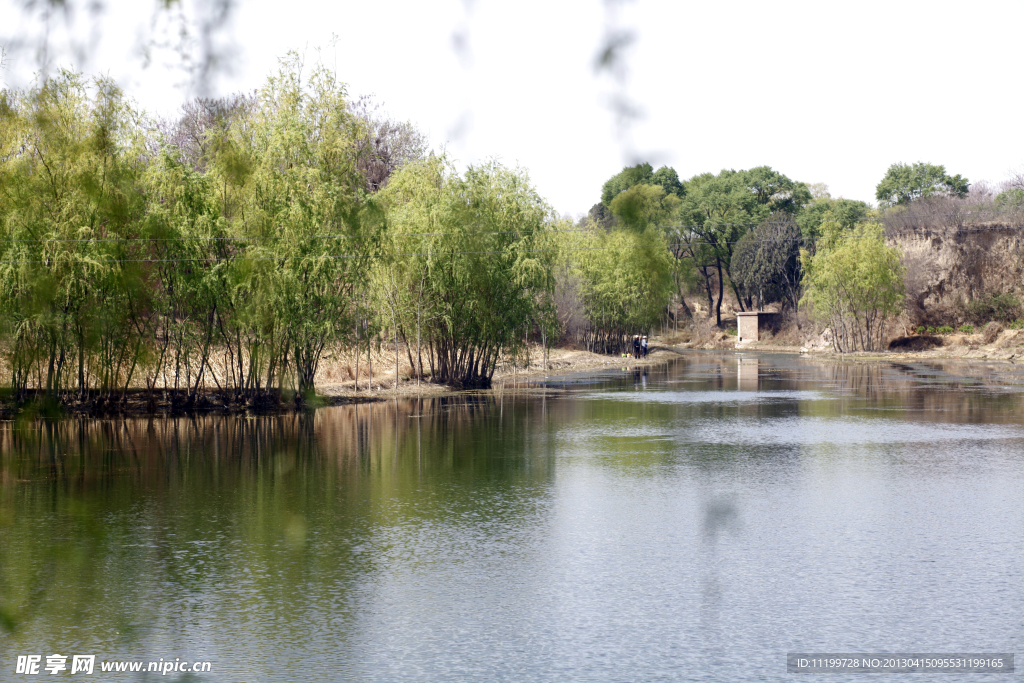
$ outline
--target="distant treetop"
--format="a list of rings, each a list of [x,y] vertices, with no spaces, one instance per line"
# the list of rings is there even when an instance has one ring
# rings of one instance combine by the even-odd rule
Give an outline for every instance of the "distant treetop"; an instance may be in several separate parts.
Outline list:
[[[966,197],[970,187],[968,179],[959,175],[947,176],[945,166],[919,162],[911,165],[900,163],[892,164],[876,188],[876,198],[882,206],[905,205],[916,199],[936,194],[945,194],[951,196]]]
[[[684,195],[684,190],[676,172],[672,167],[664,166],[655,171],[649,163],[644,162],[635,166],[625,168],[607,181],[602,188],[601,201],[606,206],[610,206],[612,201],[617,195],[638,185],[660,185],[667,194],[673,194],[680,198]]]

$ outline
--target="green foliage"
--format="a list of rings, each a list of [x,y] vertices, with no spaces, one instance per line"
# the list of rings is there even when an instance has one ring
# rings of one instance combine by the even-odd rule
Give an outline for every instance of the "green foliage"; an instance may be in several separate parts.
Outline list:
[[[684,190],[676,172],[671,167],[661,167],[656,173],[648,162],[625,168],[607,181],[602,187],[601,201],[590,209],[589,217],[593,223],[606,229],[612,228],[620,220],[630,227],[642,227],[657,221],[669,219],[675,212],[679,198],[683,196]]]
[[[810,200],[810,192],[804,183],[795,182],[766,166],[743,171],[723,170],[718,176],[709,173],[696,176],[685,182],[686,192],[679,209],[680,220],[684,227],[675,238],[676,243],[688,245],[683,249],[701,271],[710,298],[713,278],[718,280],[718,301],[715,307],[717,323],[721,325],[721,303],[727,278],[732,282],[731,265],[735,246],[751,225],[765,221],[774,213],[791,216]],[[733,282],[735,296],[742,302],[743,296]]]
[[[591,207],[584,221],[606,230],[610,229],[616,224],[616,219],[609,208],[603,203],[599,202]]]
[[[562,244],[570,258],[572,271],[580,281],[580,294],[586,325],[579,341],[592,351],[603,353],[619,353],[628,349],[628,341],[635,334],[645,334],[661,319],[673,288],[672,259],[666,247],[662,232],[652,229],[628,230],[620,229],[609,233],[595,231],[563,237]]]
[[[996,320],[1006,322],[1017,319],[1022,313],[1021,301],[1010,293],[997,293],[984,297],[973,299],[965,304],[964,309],[966,317],[976,324],[980,324],[987,320]]]
[[[245,320],[256,322],[252,337],[267,355],[268,387],[274,376],[273,365],[281,366],[289,352],[295,368],[300,394],[313,393],[313,379],[326,346],[349,339],[354,327],[352,295],[362,286],[380,220],[374,205],[360,196],[363,180],[356,168],[355,142],[361,135],[360,122],[348,111],[345,89],[332,72],[319,64],[311,70],[308,82],[301,80],[302,66],[294,56],[264,87],[253,123],[255,145],[251,149],[251,173],[242,189],[243,212],[234,218],[238,231],[252,238],[251,262],[238,261],[240,283],[249,291]],[[337,258],[346,253],[354,257]]]
[[[680,198],[685,195],[685,189],[676,172],[673,168],[667,166],[663,166],[653,173],[651,180],[652,184],[662,187],[666,194],[670,194]]]
[[[801,275],[799,253],[801,239],[799,228],[789,215],[782,213],[760,224],[743,236],[737,244],[732,258],[731,273],[736,284],[745,295],[756,298],[760,306],[781,300],[796,309],[799,299],[799,288]]]
[[[969,324],[965,324],[960,326],[959,331],[965,334],[973,334],[975,330],[974,326]]]
[[[946,175],[945,166],[926,163],[917,163],[911,164],[897,163],[890,166],[885,175],[876,188],[876,198],[883,206],[902,205],[907,204],[916,199],[939,193],[960,197],[967,196],[970,184],[967,179],[959,175],[953,176]]]
[[[831,214],[832,219],[838,221],[846,233],[852,231],[855,225],[868,219],[871,213],[871,208],[866,202],[841,198],[835,199],[827,197],[814,200],[800,211],[797,219],[805,242],[813,253],[816,240],[821,237],[821,225],[827,214]]]
[[[650,329],[660,318],[670,291],[670,264],[664,244],[659,233],[649,230],[640,234],[618,233],[605,236],[600,240],[603,248],[582,259],[581,268],[584,275],[584,297],[588,318],[595,329],[607,333],[621,330],[626,337],[630,332],[643,333]]]
[[[778,212],[795,215],[811,200],[810,192],[805,183],[792,181],[787,177],[768,166],[760,166],[743,173],[746,177],[749,191],[754,194],[758,206],[766,207],[770,213]]]
[[[901,310],[904,298],[903,273],[899,250],[885,245],[881,226],[877,224],[861,224],[851,233],[843,233],[839,222],[830,218],[822,224],[823,238],[815,255],[811,256],[805,252],[804,301],[812,306],[813,317],[831,326],[835,348],[840,352],[882,349],[885,322]]]
[[[409,165],[398,171],[380,195],[388,216],[384,255],[374,269],[373,282],[379,303],[397,334],[408,339],[425,338],[433,378],[457,386],[488,386],[500,354],[516,354],[533,325],[552,327],[551,287],[551,251],[543,248],[546,243],[543,235],[550,211],[521,170],[508,169],[495,162],[469,168],[460,178],[442,158],[434,158]],[[412,364],[422,372],[422,358]]]
[[[627,167],[604,183],[602,188],[601,202],[609,208],[617,195],[637,185],[658,185],[667,193],[681,198],[685,192],[684,188],[675,170],[670,167],[661,167],[655,172],[650,164],[645,162],[631,167]]]
[[[951,334],[954,332],[954,328],[950,326],[939,326],[935,328],[935,333],[940,335],[947,334]]]
[[[1024,206],[1024,188],[1012,188],[998,194],[995,199],[995,204],[1000,208],[1005,210],[1018,209]]]
[[[653,173],[653,167],[645,162],[631,167],[626,167],[603,184],[601,195],[601,202],[606,206],[610,206],[611,202],[619,193],[639,184],[651,184]]]
[[[138,236],[143,207],[139,185],[144,147],[136,116],[112,82],[102,79],[89,84],[76,73],[63,72],[22,93],[5,92],[0,139],[0,228],[4,238],[0,244],[0,319],[12,387],[19,398],[26,398],[31,375],[51,401],[61,389],[77,379],[80,389],[85,380],[86,356],[95,361],[90,368],[103,390],[115,390],[122,375],[132,376],[146,350],[134,324],[147,302],[143,268],[131,258],[142,251],[125,240]]]
[[[330,71],[316,65],[303,80],[301,63],[292,55],[253,101],[243,97],[230,106],[200,102],[190,113],[205,112],[153,137],[154,126],[131,108],[109,80],[88,83],[77,74],[63,73],[23,93],[5,92],[0,131],[0,225],[3,229],[0,328],[15,391],[25,399],[31,382],[52,397],[122,401],[128,388],[142,379],[151,390],[171,376],[168,388],[184,389],[191,404],[208,381],[244,399],[279,391],[287,384],[308,395],[324,346],[344,339],[351,328],[351,293],[364,281],[379,214],[360,194],[365,182],[356,168],[355,144],[361,123],[348,113],[344,90]],[[223,351],[223,365],[216,371],[211,362],[215,347]]]
[[[1008,324],[1009,329],[1013,330],[1017,330],[1024,329],[1024,320],[1016,319]]]
[[[610,210],[619,220],[623,226],[630,228],[643,228],[667,222],[673,218],[681,202],[675,194],[667,194],[660,185],[639,184],[617,194],[610,204]]]

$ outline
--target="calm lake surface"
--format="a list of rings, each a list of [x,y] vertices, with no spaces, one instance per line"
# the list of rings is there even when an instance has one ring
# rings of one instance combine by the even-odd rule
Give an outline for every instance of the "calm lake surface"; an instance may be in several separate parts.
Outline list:
[[[695,353],[644,373],[623,370],[494,393],[319,409],[314,415],[75,421],[0,426],[0,680],[33,680],[15,673],[17,655],[67,655],[69,670],[46,680],[70,678],[71,654],[96,654],[96,680],[265,681],[787,681],[786,652],[1017,652],[1024,650],[1024,377],[1012,365],[829,363],[796,357]],[[211,674],[99,674],[100,661],[156,661],[211,661]],[[962,676],[916,674],[913,681],[958,681]],[[864,675],[827,675],[829,681],[865,681]],[[969,680],[1009,680],[1012,676],[971,674]],[[908,680],[907,675],[877,675],[870,680]]]

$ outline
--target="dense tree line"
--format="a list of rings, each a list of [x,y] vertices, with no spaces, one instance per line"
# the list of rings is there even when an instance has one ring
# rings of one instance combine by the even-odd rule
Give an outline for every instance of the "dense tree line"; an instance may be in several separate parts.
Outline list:
[[[121,401],[131,386],[173,390],[186,405],[194,404],[209,387],[235,403],[309,397],[324,351],[333,346],[367,351],[386,333],[417,340],[415,366],[422,373],[424,355],[434,380],[469,386],[487,385],[500,355],[516,352],[533,326],[552,319],[550,266],[533,246],[547,227],[550,212],[521,172],[490,163],[457,175],[443,158],[426,157],[422,137],[406,124],[395,124],[352,102],[332,72],[317,65],[304,76],[301,61],[291,56],[258,93],[222,101],[196,101],[185,106],[181,118],[171,122],[148,121],[108,79],[91,82],[68,71],[25,91],[4,91],[0,105],[0,343],[16,400],[39,391],[53,401]]]
[[[428,153],[425,138],[410,124],[389,120],[368,100],[352,101],[332,70],[290,56],[259,91],[227,99],[190,101],[173,121],[153,121],[137,110],[113,82],[64,71],[28,90],[0,92],[0,348],[16,400],[39,393],[59,402],[117,402],[133,387],[172,392],[185,406],[197,403],[210,388],[236,404],[310,397],[325,351],[345,347],[359,357],[386,343],[407,360],[415,379],[468,387],[487,386],[500,362],[518,362],[531,338],[549,346],[564,339],[605,354],[625,351],[632,338],[697,309],[695,295],[719,326],[726,296],[742,311],[779,303],[785,311],[805,306],[837,331],[837,343],[849,348],[877,348],[884,320],[897,309],[902,287],[898,254],[886,250],[875,209],[792,179],[767,166],[680,178],[674,169],[643,164],[625,168],[602,185],[600,202],[579,222],[556,217],[523,172],[491,161],[458,173],[448,158]],[[896,213],[923,197],[963,195],[969,183],[939,166],[897,164],[879,184],[879,199]],[[999,206],[1020,206],[1020,188],[1014,185],[995,198]]]
[[[717,325],[722,323],[722,304],[729,292],[742,311],[784,299],[797,306],[800,271],[797,256],[802,236],[797,222],[818,225],[823,214],[837,204],[848,213],[867,214],[867,204],[823,197],[813,198],[807,184],[795,181],[767,166],[702,174],[681,182],[673,169],[664,167],[655,172],[647,163],[624,169],[604,184],[601,202],[590,211],[590,221],[608,229],[644,222],[649,225],[657,224],[672,256],[674,291],[669,293],[684,311],[690,312],[685,296],[698,292],[706,301],[707,310],[713,313]]]
[[[343,88],[326,69],[314,69],[307,81],[301,80],[298,62],[292,59],[255,97],[186,108],[185,116],[164,136],[135,111],[111,82],[101,81],[91,88],[77,74],[65,73],[25,93],[4,93],[3,190],[0,207],[5,234],[3,260],[3,329],[15,392],[22,397],[32,384],[52,397],[70,392],[107,399],[124,394],[134,381],[180,389],[191,403],[209,380],[238,401],[281,389],[287,381],[301,394],[309,391],[324,347],[351,335],[351,294],[364,285],[368,259],[381,229],[380,211],[360,191],[363,180],[356,167],[355,143],[366,124],[349,113]],[[212,354],[219,354],[220,373],[213,372]]]
[[[648,163],[625,168],[602,185],[601,201],[592,208],[584,223],[612,234],[639,225],[661,233],[671,256],[669,289],[660,291],[669,321],[675,315],[693,316],[693,308],[703,308],[718,326],[722,326],[722,304],[728,298],[739,311],[758,309],[774,304],[786,315],[801,311],[822,326],[831,327],[834,347],[841,351],[880,349],[884,346],[886,324],[904,310],[904,268],[899,251],[888,245],[884,225],[921,222],[919,214],[961,226],[971,223],[1009,219],[1024,211],[1021,176],[1008,181],[997,195],[980,186],[974,195],[966,177],[948,174],[942,165],[897,163],[889,168],[877,186],[878,209],[860,201],[832,197],[824,185],[809,185],[791,179],[767,166],[702,174],[681,181],[673,169],[664,167],[655,171]],[[589,323],[593,329],[608,328],[591,315]],[[687,305],[687,296],[705,300],[703,304]]]

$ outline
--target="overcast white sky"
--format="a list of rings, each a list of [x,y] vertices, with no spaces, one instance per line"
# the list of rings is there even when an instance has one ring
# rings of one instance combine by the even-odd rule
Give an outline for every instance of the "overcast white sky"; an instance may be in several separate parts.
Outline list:
[[[602,182],[638,158],[673,166],[683,179],[698,173],[766,164],[799,181],[828,183],[832,194],[874,202],[874,188],[892,162],[944,163],[948,172],[997,183],[1024,165],[1020,44],[1024,7],[1022,0],[963,2],[719,2],[496,0],[337,2],[241,0],[224,34],[234,42],[235,54],[213,83],[215,95],[258,88],[284,52],[297,48],[313,61],[317,45],[355,95],[374,93],[391,115],[412,121],[463,165],[492,157],[527,168],[540,193],[562,214],[578,215],[598,201]],[[153,5],[137,0],[107,0],[100,20],[77,17],[69,33],[79,46],[98,36],[99,49],[76,64],[90,73],[108,73],[149,112],[170,116],[189,93],[177,56],[160,50],[147,68],[137,46],[166,33],[167,15],[152,28]],[[625,53],[627,69],[623,87],[593,66],[608,29],[632,31],[636,41]],[[41,33],[42,22],[20,9],[26,0],[0,0],[0,45]],[[1,80],[14,87],[25,86],[39,66],[35,53],[10,49]],[[608,100],[623,95],[644,112],[625,132],[618,127]],[[62,19],[51,25],[50,55],[58,62],[72,63]],[[184,0],[190,16],[206,12],[206,3]],[[454,49],[454,35],[465,35],[464,52]]]

